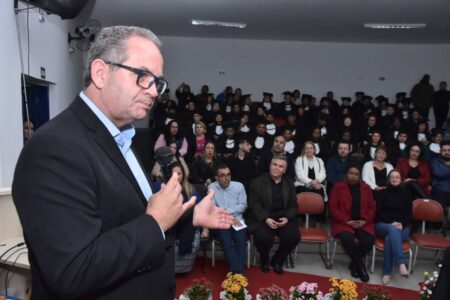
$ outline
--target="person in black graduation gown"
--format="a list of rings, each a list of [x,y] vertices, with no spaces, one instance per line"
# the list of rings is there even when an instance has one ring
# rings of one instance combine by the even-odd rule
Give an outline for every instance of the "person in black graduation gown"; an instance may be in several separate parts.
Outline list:
[[[252,147],[254,155],[258,158],[264,150],[270,147],[271,147],[273,138],[267,133],[266,128],[267,121],[263,118],[258,118],[255,122],[254,129],[251,133],[250,136]]]
[[[364,123],[364,114],[366,110],[365,108],[364,101],[364,93],[362,92],[356,92],[355,95],[356,99],[351,108],[351,114],[353,121],[354,125],[358,128],[360,128]]]
[[[434,97],[434,110],[436,122],[436,128],[441,129],[443,125],[447,119],[448,111],[449,113],[450,95],[450,91],[447,90],[447,84],[445,81],[441,81],[439,86],[439,90],[435,92]]]
[[[237,138],[236,129],[238,125],[238,122],[233,121],[229,121],[223,124],[224,134],[220,136],[217,140],[217,151],[219,156],[222,160],[226,160],[228,158],[236,151],[237,147]]]
[[[248,135],[242,134],[238,139],[238,146],[236,152],[232,156],[228,158],[225,162],[229,167],[232,175],[232,180],[242,183],[247,191],[250,185],[250,183],[256,176],[256,169],[255,158],[252,152],[251,153],[252,148],[251,141]]]
[[[293,101],[293,95],[290,91],[286,91],[284,92],[283,93],[283,100],[279,107],[278,111],[276,115],[281,118],[286,118],[288,114],[295,111],[296,107],[296,106]]]
[[[262,151],[257,164],[257,174],[260,175],[265,172],[269,171],[271,161],[274,156],[286,156],[287,161],[288,163],[287,168],[286,175],[293,180],[295,179],[295,162],[292,155],[286,152],[284,149],[286,142],[285,138],[281,134],[277,134],[273,140],[271,148],[267,148]]]

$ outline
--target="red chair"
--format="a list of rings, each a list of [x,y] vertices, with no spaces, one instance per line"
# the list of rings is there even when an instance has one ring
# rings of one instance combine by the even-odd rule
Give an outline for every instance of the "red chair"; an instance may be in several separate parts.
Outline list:
[[[435,250],[442,251],[446,249],[444,248],[450,247],[450,241],[444,237],[440,235],[428,233],[427,234],[425,228],[426,222],[442,222],[444,218],[444,214],[443,209],[440,203],[434,200],[428,199],[417,199],[413,201],[412,216],[413,220],[422,222],[421,233],[415,233],[411,235],[416,244],[412,269],[414,269],[416,262],[418,254],[419,248]]]
[[[370,272],[373,274],[374,272],[374,268],[376,251],[377,249],[383,251],[384,251],[384,245],[385,247],[384,239],[380,237],[377,236],[375,240],[374,245],[372,249],[372,256]],[[412,247],[410,241],[404,241],[402,244],[402,248],[404,253],[408,253],[409,255],[408,274],[408,278],[411,272],[410,268],[411,268],[412,257],[413,257],[412,251]]]
[[[326,268],[330,268],[330,257],[329,253],[330,245],[330,240],[328,232],[321,228],[310,228],[309,219],[311,214],[319,214],[323,213],[325,207],[324,205],[324,201],[321,195],[311,192],[303,192],[298,194],[297,195],[297,214],[305,215],[305,226],[299,229],[301,237],[300,243],[313,243],[318,244],[319,248],[319,253],[324,263]],[[297,256],[298,248],[298,244],[295,249],[294,258],[294,262]],[[323,246],[325,246],[325,254],[323,251]]]

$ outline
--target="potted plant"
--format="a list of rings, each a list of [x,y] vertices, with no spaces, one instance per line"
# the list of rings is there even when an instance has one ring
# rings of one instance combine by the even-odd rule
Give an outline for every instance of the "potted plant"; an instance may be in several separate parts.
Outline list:
[[[248,281],[246,277],[240,274],[233,274],[230,272],[226,275],[226,279],[222,283],[222,288],[224,289],[220,294],[220,300],[250,300],[252,295],[249,295],[246,288],[248,285]]]
[[[290,299],[285,290],[278,286],[274,284],[271,285],[273,286],[259,289],[258,293],[256,296],[256,300],[290,300]]]
[[[289,291],[290,293],[289,299],[294,300],[300,299],[305,300],[322,300],[323,298],[323,292],[319,291],[317,283],[313,283],[303,282],[300,285],[291,287]]]
[[[213,287],[212,283],[203,277],[199,278],[201,279],[196,279],[192,280],[191,285],[180,295],[179,299],[182,300],[210,300],[212,299],[212,295]]]

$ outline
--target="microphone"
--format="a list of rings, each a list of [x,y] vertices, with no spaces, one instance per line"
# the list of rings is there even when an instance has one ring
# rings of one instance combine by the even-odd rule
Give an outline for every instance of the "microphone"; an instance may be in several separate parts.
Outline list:
[[[161,146],[163,147],[160,147],[155,150],[154,157],[156,161],[161,167],[162,172],[163,174],[164,182],[167,182],[170,178],[172,174],[171,170],[169,168],[170,165],[173,161],[174,156],[170,148],[166,146]]]

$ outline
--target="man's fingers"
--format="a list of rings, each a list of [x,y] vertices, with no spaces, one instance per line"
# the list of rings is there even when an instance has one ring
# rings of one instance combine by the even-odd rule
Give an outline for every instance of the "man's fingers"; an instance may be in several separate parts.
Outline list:
[[[229,217],[229,218],[232,222],[234,219],[234,218],[229,211],[223,208],[219,207],[215,207],[215,213],[223,215]]]
[[[203,199],[204,200],[212,201],[213,197],[214,199],[214,194],[215,194],[214,190],[210,189],[207,194]]]
[[[196,199],[196,198],[197,197],[193,196],[189,199],[190,200],[182,204],[182,215],[188,210],[195,205]]]
[[[176,187],[178,183],[178,174],[175,172],[173,172],[172,175],[168,181],[165,186],[170,189],[172,189],[176,188]]]

